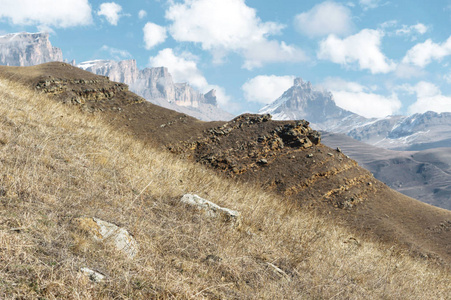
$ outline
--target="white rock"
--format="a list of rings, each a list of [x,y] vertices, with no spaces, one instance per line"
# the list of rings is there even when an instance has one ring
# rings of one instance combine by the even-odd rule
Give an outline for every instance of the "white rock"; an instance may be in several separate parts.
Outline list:
[[[100,273],[85,267],[83,268],[80,269],[80,270],[84,275],[88,276],[90,280],[97,283],[101,282],[105,279],[105,275],[104,275]]]
[[[240,222],[240,212],[226,208],[221,207],[214,203],[202,198],[197,195],[193,194],[186,194],[181,198],[181,202],[189,205],[194,206],[206,212],[208,216],[213,217],[221,217],[230,222],[237,224]]]
[[[77,218],[76,221],[81,229],[85,231],[90,233],[95,240],[105,242],[109,241],[114,245],[116,249],[123,252],[132,258],[136,255],[138,251],[138,247],[137,243],[134,238],[130,235],[126,229],[118,227],[114,224],[101,220],[97,218]]]

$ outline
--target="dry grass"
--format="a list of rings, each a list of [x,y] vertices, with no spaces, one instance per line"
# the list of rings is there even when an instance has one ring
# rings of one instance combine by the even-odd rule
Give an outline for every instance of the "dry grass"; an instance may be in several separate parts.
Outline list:
[[[0,298],[63,299],[193,298],[258,299],[442,299],[451,297],[450,274],[436,266],[378,244],[353,238],[347,230],[311,213],[300,211],[280,197],[265,193],[256,188],[219,177],[209,170],[181,160],[160,150],[146,147],[142,143],[110,129],[95,119],[36,94],[15,83],[0,79]],[[139,244],[140,252],[132,261],[104,244],[96,242],[74,228],[72,220],[78,216],[93,216],[123,226],[133,234]],[[191,191],[221,205],[242,212],[243,223],[240,228],[234,228],[177,203],[180,195]],[[78,272],[82,266],[96,269],[107,276],[105,283],[94,283]]]

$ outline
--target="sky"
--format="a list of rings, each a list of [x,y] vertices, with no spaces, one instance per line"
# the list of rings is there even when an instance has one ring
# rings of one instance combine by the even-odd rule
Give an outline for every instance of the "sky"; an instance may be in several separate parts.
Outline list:
[[[310,82],[317,88],[331,91],[338,106],[367,117],[381,117],[397,114],[409,115],[428,111],[451,112],[451,0],[363,0],[333,1],[289,0],[147,0],[140,1],[53,0],[0,0],[0,34],[19,32],[49,32],[52,45],[62,49],[64,58],[80,62],[97,59],[136,59],[139,68],[166,66],[176,82],[185,82],[205,93],[212,88],[216,89],[220,106],[231,113],[256,112],[265,105],[275,100],[293,85],[293,79],[297,77]]]

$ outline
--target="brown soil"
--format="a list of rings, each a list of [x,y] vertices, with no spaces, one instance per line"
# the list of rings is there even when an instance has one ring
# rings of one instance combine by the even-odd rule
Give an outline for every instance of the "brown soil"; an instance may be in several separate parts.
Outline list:
[[[163,147],[179,155],[209,166],[229,177],[256,183],[267,189],[284,195],[305,209],[313,209],[330,217],[331,221],[341,223],[355,230],[356,234],[403,246],[421,257],[434,259],[447,264],[451,264],[451,212],[425,204],[394,191],[374,178],[371,173],[359,166],[340,151],[329,148],[320,143],[319,134],[311,129],[306,121],[272,121],[269,116],[244,115],[227,122],[202,122],[191,117],[152,104],[128,91],[127,85],[111,82],[105,77],[95,75],[63,63],[50,63],[32,67],[0,67],[0,75],[26,83],[36,89],[53,95],[60,101],[72,104],[105,120],[118,130],[122,130],[155,146]]]

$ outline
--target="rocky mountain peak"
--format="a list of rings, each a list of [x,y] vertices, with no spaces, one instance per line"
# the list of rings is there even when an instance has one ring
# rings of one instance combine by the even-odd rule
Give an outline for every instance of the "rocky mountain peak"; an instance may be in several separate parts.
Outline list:
[[[331,124],[335,124],[341,122],[342,126],[349,126],[349,124],[344,124],[341,120],[346,119],[346,122],[353,122],[354,119],[362,117],[345,110],[336,105],[332,94],[328,91],[314,88],[310,82],[305,82],[300,78],[296,78],[292,87],[286,91],[277,99],[260,110],[259,113],[272,114],[274,119],[281,120],[292,120],[305,119],[312,122],[312,126],[316,129],[321,129],[328,128]]]
[[[312,86],[311,82],[305,82],[301,79],[303,78],[295,78],[294,81],[294,87],[301,87],[303,89],[310,91],[312,90]]]
[[[219,105],[217,103],[216,91],[214,88],[204,95],[206,102],[207,103],[215,106]]]
[[[61,49],[52,46],[49,40],[49,33],[31,33],[24,32],[20,33],[8,34],[0,36],[0,65],[19,66],[30,66],[53,61],[63,61],[63,57]]]

